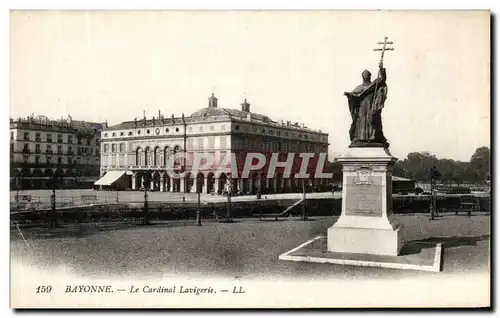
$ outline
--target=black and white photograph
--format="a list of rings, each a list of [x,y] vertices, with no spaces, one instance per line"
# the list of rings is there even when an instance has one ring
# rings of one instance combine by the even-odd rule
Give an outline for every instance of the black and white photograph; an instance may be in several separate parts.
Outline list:
[[[10,308],[162,308],[166,309],[223,308],[487,308],[491,306],[491,145],[491,12],[487,10],[197,10],[11,10],[9,15],[10,243]]]

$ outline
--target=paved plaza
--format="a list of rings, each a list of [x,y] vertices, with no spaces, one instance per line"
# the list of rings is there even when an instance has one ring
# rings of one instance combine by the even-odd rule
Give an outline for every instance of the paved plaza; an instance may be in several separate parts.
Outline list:
[[[396,215],[397,220],[405,225],[405,240],[422,240],[443,243],[443,273],[425,273],[413,271],[280,261],[279,255],[318,235],[325,234],[327,229],[335,222],[335,217],[318,217],[306,222],[289,220],[271,221],[260,221],[256,219],[243,219],[233,223],[204,223],[200,228],[191,221],[159,222],[155,225],[145,226],[126,224],[87,225],[83,224],[66,225],[62,228],[49,230],[45,228],[26,228],[21,230],[25,241],[21,237],[20,232],[16,228],[11,229],[11,261],[51,268],[63,265],[83,276],[106,275],[141,275],[150,276],[173,275],[241,277],[259,279],[273,277],[348,278],[399,278],[418,275],[441,277],[448,274],[466,273],[482,273],[489,276],[490,216],[478,215],[470,217],[448,215],[430,222],[426,215]]]

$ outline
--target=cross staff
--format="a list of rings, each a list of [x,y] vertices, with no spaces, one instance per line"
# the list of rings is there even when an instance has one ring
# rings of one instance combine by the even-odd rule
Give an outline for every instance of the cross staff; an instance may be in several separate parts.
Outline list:
[[[384,41],[383,42],[379,42],[376,44],[381,44],[384,46],[381,48],[376,48],[372,50],[377,51],[381,51],[381,57],[379,65],[381,69],[383,66],[383,60],[385,51],[391,51],[395,49],[386,47],[386,45],[391,45],[394,43],[391,41],[387,42],[388,36],[384,37]]]

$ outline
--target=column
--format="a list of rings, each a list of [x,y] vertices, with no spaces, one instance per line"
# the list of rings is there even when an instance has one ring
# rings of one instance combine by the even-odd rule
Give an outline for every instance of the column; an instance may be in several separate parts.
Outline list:
[[[208,193],[208,178],[206,175],[204,178],[203,191],[206,193]]]
[[[214,178],[214,192],[217,194],[219,190],[219,178]]]
[[[133,173],[132,176],[132,190],[136,190],[136,177],[137,173]]]
[[[242,192],[244,191],[244,183],[243,185],[244,180],[242,179],[238,179],[237,183],[238,185],[238,189],[241,193]]]
[[[168,187],[167,188],[169,192],[174,192],[173,189],[173,179],[170,177],[168,177],[166,181],[168,183]]]
[[[150,183],[149,188],[150,186],[150,190],[154,190],[154,180],[152,176]]]
[[[190,189],[189,189],[190,191],[189,192],[193,193],[197,193],[197,185],[198,181],[197,177],[195,177],[191,180],[193,180],[193,182]]]
[[[182,193],[186,192],[185,185],[185,179],[184,177],[180,179],[180,187],[179,192],[184,192]]]
[[[160,173],[160,192],[165,192],[164,181],[164,172]]]
[[[290,192],[290,188],[289,183],[290,179],[288,178],[283,178],[283,192]]]

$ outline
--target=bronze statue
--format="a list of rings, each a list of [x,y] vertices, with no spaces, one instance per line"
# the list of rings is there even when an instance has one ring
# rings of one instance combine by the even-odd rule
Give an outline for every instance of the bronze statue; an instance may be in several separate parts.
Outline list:
[[[372,83],[371,78],[371,73],[367,70],[362,72],[363,83],[350,92],[345,92],[344,95],[347,96],[352,122],[349,132],[351,143],[349,147],[381,147],[388,148],[389,144],[383,133],[381,113],[387,96],[387,86],[386,81],[387,77],[386,70],[383,66],[383,58],[385,50],[394,50],[390,48],[386,48],[386,44],[392,44],[392,42],[387,42],[387,37],[383,41],[378,44],[383,44],[383,48],[378,50],[382,51],[381,59],[379,65],[379,71],[378,76]]]

